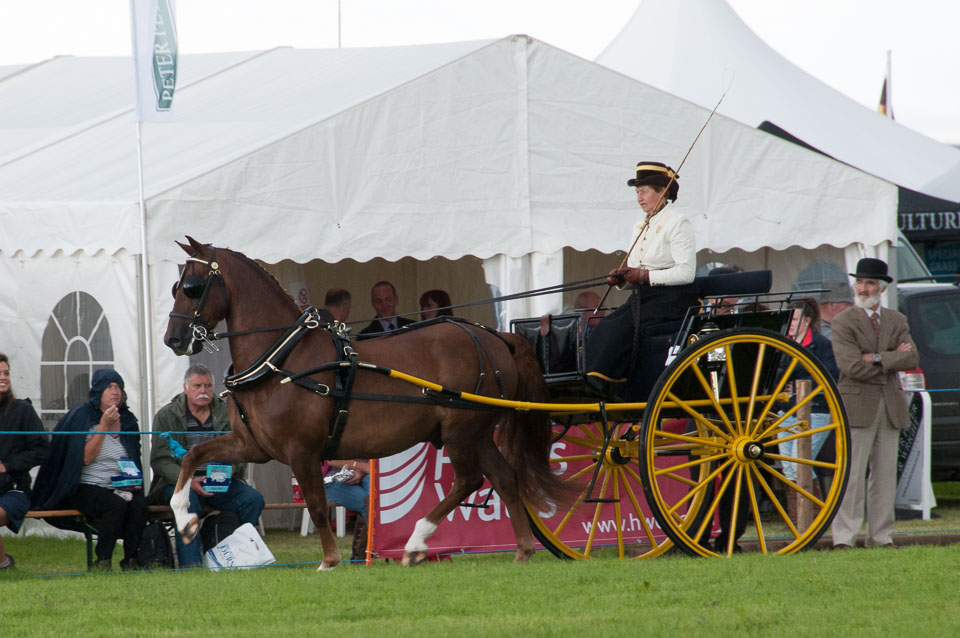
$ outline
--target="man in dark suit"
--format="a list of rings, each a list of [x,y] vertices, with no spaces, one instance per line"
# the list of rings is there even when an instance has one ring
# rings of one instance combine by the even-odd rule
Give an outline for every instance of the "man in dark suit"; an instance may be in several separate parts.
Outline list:
[[[893,279],[887,274],[887,264],[880,259],[864,258],[857,263],[854,305],[836,316],[832,322],[834,355],[840,371],[838,388],[845,405],[851,430],[849,483],[832,525],[833,546],[841,550],[853,547],[862,524],[866,505],[866,546],[893,546],[894,508],[899,431],[909,425],[909,413],[904,393],[900,387],[897,372],[916,368],[918,357],[904,314],[880,305],[881,295]]]
[[[376,313],[376,318],[367,326],[359,332],[360,335],[373,334],[390,331],[415,322],[404,317],[397,317],[395,311],[398,299],[394,286],[389,281],[381,281],[373,285],[371,292],[371,303]]]

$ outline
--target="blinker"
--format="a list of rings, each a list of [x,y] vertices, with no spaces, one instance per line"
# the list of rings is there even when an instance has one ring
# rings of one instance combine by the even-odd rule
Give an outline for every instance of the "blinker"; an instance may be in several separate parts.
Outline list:
[[[189,298],[194,299],[198,299],[202,296],[205,284],[204,279],[196,275],[190,275],[184,278],[182,286],[183,293]]]

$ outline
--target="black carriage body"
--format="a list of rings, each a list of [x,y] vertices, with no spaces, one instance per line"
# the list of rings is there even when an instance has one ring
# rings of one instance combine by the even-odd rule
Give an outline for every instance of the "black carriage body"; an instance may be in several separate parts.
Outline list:
[[[768,293],[772,277],[769,270],[697,278],[697,283],[702,299],[702,305],[676,309],[676,321],[658,324],[655,329],[642,332],[633,371],[626,383],[616,387],[617,398],[631,402],[645,402],[666,366],[700,338],[720,330],[745,329],[763,329],[786,335],[790,324],[790,311],[786,306],[796,293]],[[589,312],[575,313],[512,320],[511,330],[527,339],[535,349],[551,395],[556,399],[596,396],[596,392],[584,383],[586,350],[589,346],[586,327]],[[701,385],[691,374],[678,385],[687,398],[706,398]],[[760,388],[771,390],[779,362],[775,357],[765,360]],[[718,301],[727,296],[749,296],[732,305],[738,311],[734,314],[717,314]],[[731,355],[743,362],[756,359],[758,346],[740,344]],[[753,379],[737,378],[736,382],[739,395],[745,393]],[[718,366],[721,388],[729,381],[722,372],[722,366]]]

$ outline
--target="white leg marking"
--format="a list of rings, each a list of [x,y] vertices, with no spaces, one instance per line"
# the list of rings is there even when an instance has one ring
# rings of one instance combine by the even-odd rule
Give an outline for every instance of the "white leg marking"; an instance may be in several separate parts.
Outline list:
[[[189,502],[189,494],[187,486],[179,491],[175,491],[170,500],[170,506],[174,514],[177,527],[180,531],[185,530],[192,516],[188,513]]]
[[[322,564],[318,567],[317,571],[319,572],[328,571],[332,571],[334,570],[336,566],[332,566],[328,567]]]
[[[429,522],[424,518],[417,521],[415,528],[404,548],[405,552],[424,551],[427,549],[426,541],[434,532],[438,526]]]

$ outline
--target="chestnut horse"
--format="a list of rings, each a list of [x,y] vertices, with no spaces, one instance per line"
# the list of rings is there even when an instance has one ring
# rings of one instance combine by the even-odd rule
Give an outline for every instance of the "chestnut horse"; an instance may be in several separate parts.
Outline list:
[[[198,529],[197,516],[187,512],[190,480],[199,465],[213,461],[226,463],[280,461],[290,466],[298,480],[324,550],[320,570],[335,568],[341,559],[329,523],[322,468],[323,458],[376,458],[392,455],[424,441],[445,445],[456,477],[450,493],[425,517],[419,520],[405,547],[403,565],[415,564],[426,558],[427,540],[443,518],[488,478],[507,507],[517,542],[516,562],[527,561],[534,551],[534,541],[521,500],[540,505],[564,491],[548,467],[551,428],[546,413],[470,408],[462,403],[431,399],[416,385],[382,374],[393,369],[451,388],[498,398],[536,402],[547,400],[546,386],[531,347],[520,337],[468,324],[439,323],[350,344],[360,358],[351,389],[356,397],[350,402],[337,446],[329,450],[334,415],[347,407],[322,394],[322,388],[336,388],[335,372],[328,368],[307,375],[316,390],[312,393],[283,380],[293,372],[304,372],[339,359],[334,336],[327,328],[308,321],[301,339],[279,362],[262,365],[263,355],[275,347],[285,327],[296,324],[302,312],[264,268],[238,252],[200,244],[188,236],[189,245],[178,243],[189,256],[174,290],[174,303],[163,342],[179,356],[196,352],[207,331],[225,318],[234,371],[258,370],[250,382],[233,385],[228,403],[231,433],[192,447],[182,460],[179,478],[170,504],[185,542],[192,540]],[[498,441],[503,453],[494,441],[494,429],[499,424]]]

